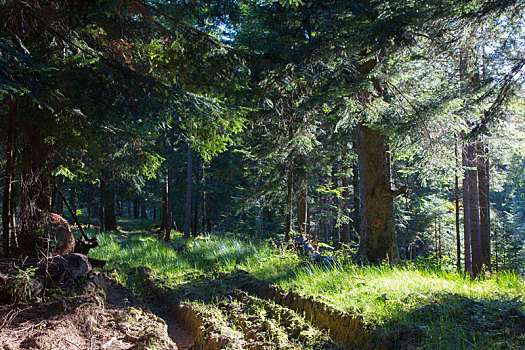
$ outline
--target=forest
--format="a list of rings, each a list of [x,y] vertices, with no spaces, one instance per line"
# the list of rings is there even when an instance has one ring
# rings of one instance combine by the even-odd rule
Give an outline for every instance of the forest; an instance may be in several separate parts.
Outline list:
[[[524,349],[525,342],[525,0],[326,0],[0,0],[0,178],[2,231],[0,249],[0,349]]]

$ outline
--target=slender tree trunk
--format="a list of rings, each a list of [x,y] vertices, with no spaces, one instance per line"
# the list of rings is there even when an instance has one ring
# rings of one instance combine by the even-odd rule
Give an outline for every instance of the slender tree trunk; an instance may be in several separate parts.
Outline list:
[[[91,225],[91,221],[92,211],[91,213],[92,207],[92,185],[90,184],[88,185],[87,194],[87,207],[88,221],[87,226],[89,229]]]
[[[468,167],[468,155],[467,148],[463,146],[462,153],[462,164],[464,168],[463,191],[463,197],[464,219],[464,259],[465,271],[470,274],[472,274],[471,255],[471,247],[470,224],[470,210],[469,187],[469,173],[467,169]]]
[[[167,218],[168,214],[167,212],[168,208],[167,204],[166,187],[163,192],[162,212],[161,219],[161,230],[164,231],[166,230],[167,224]]]
[[[343,215],[348,217],[348,221],[344,222],[342,225],[342,242],[347,245],[351,243],[350,226],[350,213],[349,192],[349,188],[348,169],[348,165],[345,160],[346,152],[345,148],[341,159],[342,161],[341,167],[343,174],[342,181],[343,193],[342,191],[343,203]]]
[[[359,177],[359,164],[357,160],[353,162],[352,186],[353,188],[353,216],[352,214],[354,231],[353,240],[358,242],[358,238],[360,233],[360,200]],[[353,151],[357,152],[357,146],[354,141]]]
[[[117,224],[115,206],[115,192],[112,184],[106,185],[105,206],[106,204],[105,211],[105,220],[104,231],[117,231]]]
[[[134,200],[133,203],[133,215],[134,219],[138,219],[139,218],[140,210],[140,204],[138,200]]]
[[[292,203],[293,181],[293,166],[290,161],[289,167],[287,171],[287,185],[286,206],[286,210],[285,237],[285,241],[290,241],[290,235],[292,227]]]
[[[144,202],[141,205],[140,215],[141,219],[148,219],[147,208]]]
[[[298,224],[299,234],[303,234],[308,235],[308,219],[307,215],[308,211],[307,204],[308,186],[307,182],[305,165],[305,161],[302,156],[298,162],[297,173],[297,202]]]
[[[460,219],[459,196],[459,177],[456,169],[455,180],[455,218],[456,240],[456,248],[457,260],[456,264],[458,273],[462,272],[461,271],[461,257],[460,234]],[[455,147],[456,168],[459,168],[459,160],[457,139],[456,138]]]
[[[470,220],[470,237],[471,243],[472,265],[472,273],[475,278],[478,275],[482,269],[480,233],[479,197],[478,184],[477,164],[476,155],[477,155],[475,142],[471,142],[467,147],[468,161],[469,166],[468,170],[469,174],[468,177],[469,199],[470,208],[469,212]]]
[[[11,235],[10,242],[10,247],[16,249],[18,246],[17,223],[16,219],[17,217],[15,195],[15,182],[12,182],[11,193],[11,201],[10,205],[11,219],[11,224],[10,231]],[[13,157],[13,164],[17,163],[16,162],[16,157]]]
[[[6,158],[6,171],[4,189],[2,220],[2,234],[3,251],[5,256],[9,256],[11,247],[11,218],[15,211],[11,207],[12,199],[11,201],[12,193],[12,184],[14,169],[14,164],[13,160],[14,154],[14,120],[18,109],[18,105],[16,100],[12,99],[9,104],[8,122],[7,131]]]
[[[490,192],[489,183],[489,165],[487,157],[487,150],[485,145],[478,143],[478,155],[477,159],[479,198],[480,220],[480,238],[481,260],[483,265],[491,272],[490,236],[490,201],[489,196]]]
[[[201,191],[201,227],[203,231],[205,231],[206,225],[206,186],[205,167],[205,163],[206,162],[202,161],[202,173],[201,182],[202,186]]]
[[[498,241],[499,240],[495,239],[495,268],[496,274],[498,271]],[[495,233],[496,235],[496,230]]]
[[[334,193],[329,197],[330,207],[331,205],[330,214],[330,234],[336,249],[340,249],[340,235],[338,223],[338,217],[339,199],[338,195]],[[338,167],[339,163],[335,161],[332,167],[331,176],[332,184],[331,189],[334,190],[339,187],[339,180],[336,174],[340,171]]]
[[[105,231],[105,198],[104,200],[105,194],[105,184],[104,175],[103,172],[100,181],[100,188],[99,213],[99,231],[101,232]]]
[[[373,130],[362,124],[358,125],[358,155],[360,179],[361,209],[361,233],[360,252],[370,263],[379,264],[388,259],[390,264],[399,264],[399,256],[396,239],[393,206],[393,198],[403,192],[392,191],[390,181],[390,167],[385,137],[381,135],[379,130]]]
[[[193,207],[194,211],[193,222],[192,233],[193,237],[197,237],[198,235],[198,227],[199,223],[198,216],[198,201],[197,203],[196,199]]]
[[[188,143],[187,164],[186,190],[185,220],[184,233],[185,239],[190,237],[191,213],[191,209],[192,205],[191,201],[192,193],[192,152],[191,145]]]
[[[77,188],[77,184],[76,180],[73,180],[71,188],[71,197],[70,204],[74,213],[75,213],[76,216],[77,211],[78,197]]]
[[[173,221],[172,214],[172,179],[173,175],[171,165],[168,165],[168,171],[166,180],[165,199],[166,197],[165,222],[165,242],[169,241],[171,237],[172,221]]]

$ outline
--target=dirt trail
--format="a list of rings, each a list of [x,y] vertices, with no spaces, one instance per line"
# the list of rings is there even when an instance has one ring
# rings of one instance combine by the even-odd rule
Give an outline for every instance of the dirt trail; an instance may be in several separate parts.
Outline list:
[[[189,328],[196,340],[196,348],[205,349],[337,349],[377,349],[398,348],[393,344],[387,344],[363,327],[362,321],[358,316],[337,311],[322,303],[303,298],[295,294],[285,293],[263,281],[258,281],[247,273],[242,271],[228,275],[222,274],[206,277],[201,276],[186,283],[170,287],[156,277],[154,271],[146,267],[142,267],[133,272],[138,278],[146,292],[171,309],[172,314]]]
[[[176,345],[178,349],[189,349],[195,346],[194,336],[182,325],[178,319],[171,314],[168,308],[156,299],[150,296],[138,296],[130,289],[108,278],[104,275],[100,275],[100,278],[97,282],[102,285],[106,293],[106,304],[108,307],[121,308],[125,308],[130,306],[137,307],[152,313],[163,320],[166,324],[168,328],[168,333],[170,337]]]

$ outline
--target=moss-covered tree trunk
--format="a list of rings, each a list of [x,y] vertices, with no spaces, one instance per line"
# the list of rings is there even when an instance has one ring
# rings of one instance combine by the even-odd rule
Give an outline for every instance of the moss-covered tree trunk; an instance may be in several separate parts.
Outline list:
[[[398,264],[399,256],[396,239],[393,205],[393,199],[399,192],[391,190],[390,175],[390,166],[385,137],[378,130],[374,130],[361,123],[358,127],[358,135],[357,139],[360,180],[361,208],[361,231],[360,254],[366,258],[370,263],[378,264],[388,259],[389,264]]]

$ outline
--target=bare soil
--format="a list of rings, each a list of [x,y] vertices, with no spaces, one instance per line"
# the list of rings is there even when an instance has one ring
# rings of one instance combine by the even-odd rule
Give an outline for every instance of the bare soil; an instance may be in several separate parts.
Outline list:
[[[21,349],[101,349],[119,350],[124,349],[190,349],[194,343],[192,335],[187,331],[157,303],[139,298],[129,289],[102,275],[94,275],[93,281],[88,281],[79,286],[75,292],[68,295],[57,291],[56,295],[47,295],[48,301],[28,304],[0,305],[0,349],[8,350]]]

